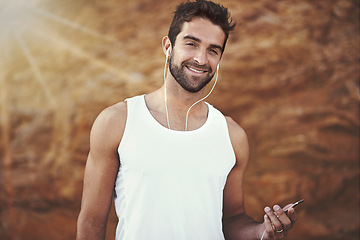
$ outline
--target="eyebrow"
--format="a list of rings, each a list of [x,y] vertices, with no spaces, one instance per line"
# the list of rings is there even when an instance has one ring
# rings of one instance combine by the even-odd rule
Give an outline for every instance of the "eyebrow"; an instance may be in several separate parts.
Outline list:
[[[199,43],[201,43],[201,40],[199,38],[189,35],[187,35],[182,38],[184,39],[189,39]],[[222,51],[222,46],[215,44],[210,44],[210,47],[213,48],[220,49],[218,50]]]

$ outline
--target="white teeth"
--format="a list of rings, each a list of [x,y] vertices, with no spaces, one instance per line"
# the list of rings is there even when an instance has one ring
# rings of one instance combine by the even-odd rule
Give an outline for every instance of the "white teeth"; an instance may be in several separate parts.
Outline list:
[[[192,71],[193,71],[197,73],[203,73],[206,71],[201,71],[194,69],[190,67],[187,67]]]

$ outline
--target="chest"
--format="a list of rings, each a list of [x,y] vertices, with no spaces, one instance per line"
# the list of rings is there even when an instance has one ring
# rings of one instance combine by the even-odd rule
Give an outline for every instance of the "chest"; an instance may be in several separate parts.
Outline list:
[[[142,177],[163,179],[166,177],[172,177],[176,176],[179,179],[199,178],[206,179],[225,179],[233,166],[235,161],[232,149],[228,144],[224,143],[224,139],[214,137],[206,135],[180,136],[161,136],[153,134],[144,134],[140,137],[132,136],[128,141],[125,149],[121,152],[120,157],[121,164],[125,171]]]

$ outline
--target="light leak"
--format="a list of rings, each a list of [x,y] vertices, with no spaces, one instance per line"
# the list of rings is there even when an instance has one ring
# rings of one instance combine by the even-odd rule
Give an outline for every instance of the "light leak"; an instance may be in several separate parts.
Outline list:
[[[27,26],[33,22],[36,16],[35,11],[40,0],[0,0],[0,33],[2,34],[6,33],[10,33],[18,31]]]

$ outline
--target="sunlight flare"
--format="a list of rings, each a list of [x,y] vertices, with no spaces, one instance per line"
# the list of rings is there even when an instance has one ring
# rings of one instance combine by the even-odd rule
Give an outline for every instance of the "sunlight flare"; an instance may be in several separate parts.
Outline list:
[[[13,32],[25,27],[34,22],[36,15],[35,10],[40,0],[0,0],[0,32],[1,34]]]
[[[17,36],[16,34],[16,39],[30,66],[34,75],[35,75],[35,78],[39,84],[41,86],[52,109],[55,109],[56,105],[56,101],[54,100],[54,96],[49,87],[40,70],[36,61],[32,55],[28,47],[19,33]]]

